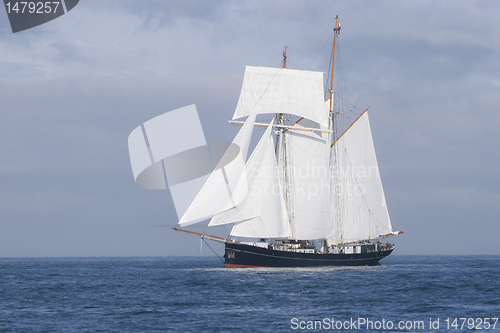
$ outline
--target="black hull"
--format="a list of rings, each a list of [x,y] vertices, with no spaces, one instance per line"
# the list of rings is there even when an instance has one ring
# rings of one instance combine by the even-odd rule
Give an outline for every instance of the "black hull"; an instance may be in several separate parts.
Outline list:
[[[393,249],[384,250],[365,253],[344,254],[318,253],[306,253],[274,250],[238,243],[225,243],[225,267],[305,267],[328,266],[374,266],[379,265],[379,260],[392,253]]]

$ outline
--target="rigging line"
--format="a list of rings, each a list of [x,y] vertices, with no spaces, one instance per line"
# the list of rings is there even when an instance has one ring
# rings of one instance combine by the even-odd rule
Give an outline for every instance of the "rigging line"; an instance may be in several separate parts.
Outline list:
[[[196,245],[187,238],[182,232],[177,232],[183,237],[196,248],[198,249],[198,246]]]
[[[329,42],[332,37],[334,33],[333,31],[331,34],[325,42],[321,48],[311,62],[306,68],[306,70],[310,67],[315,60],[324,48],[328,42]]]
[[[342,100],[342,101],[347,103],[352,106],[352,107],[357,108],[354,104],[350,103],[348,98],[343,96],[348,94],[344,94],[344,95],[336,91],[334,93],[336,101],[337,100]],[[345,87],[344,88],[345,90]]]
[[[268,234],[270,236],[267,238],[272,238],[271,235],[271,234],[267,228],[266,225],[262,219],[263,218],[259,215],[258,217],[259,219],[262,224],[262,225]],[[254,230],[252,229],[254,228],[251,228],[254,233],[255,234],[256,234]],[[255,237],[258,238],[262,238],[260,237]]]
[[[369,212],[370,216],[374,218],[373,221],[373,225],[375,228],[375,234],[380,234],[381,232],[378,227],[379,224],[380,226],[381,224],[383,229],[384,227],[384,226],[380,220],[378,219],[377,218],[373,213],[371,209],[368,209],[368,214]],[[370,224],[369,222],[368,227],[371,227],[371,223]],[[378,222],[378,225],[377,225],[375,222]],[[377,236],[373,238],[377,238],[379,236]]]
[[[346,98],[340,94],[339,93],[335,93],[336,99],[346,103],[353,107],[353,108],[357,109],[357,107],[353,104],[349,102],[347,98]]]
[[[257,232],[255,232],[255,231],[249,223],[246,223],[246,227],[255,235],[255,238],[260,238],[262,237],[258,237]],[[243,223],[248,222],[256,218],[259,218],[260,220],[260,216],[256,216],[256,217],[242,221],[238,222],[234,225]],[[267,232],[267,230],[264,225],[264,229],[265,228]],[[261,221],[262,223],[262,220]]]
[[[382,225],[382,227],[385,227],[384,223],[379,219],[376,217],[372,210],[368,208],[369,214],[373,217],[373,221],[377,222],[380,225]]]
[[[209,244],[203,237],[202,239],[205,243],[214,253],[224,264],[224,261],[213,249]]]
[[[295,65],[299,70],[304,70],[302,68],[292,61],[287,57],[287,61],[288,61]]]
[[[290,228],[292,236],[291,235],[292,240],[294,237],[295,229],[294,225],[295,221],[294,216],[292,200],[294,201],[294,199],[288,185],[292,185],[291,184],[290,180],[294,169],[289,169],[288,164],[288,159],[287,155],[291,154],[292,147],[288,148],[287,140],[289,142],[288,133],[285,137],[285,132],[283,132],[283,166],[282,165],[283,171],[283,181],[285,185],[284,188],[284,196],[286,208],[288,216],[288,221]]]

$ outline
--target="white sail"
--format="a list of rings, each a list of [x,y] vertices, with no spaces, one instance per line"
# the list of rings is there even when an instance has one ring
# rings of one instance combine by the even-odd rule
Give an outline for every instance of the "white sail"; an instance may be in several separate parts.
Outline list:
[[[290,130],[285,132],[284,143],[285,153],[281,157],[285,159],[280,163],[285,169],[284,181],[287,185],[286,196],[293,235],[294,239],[314,239],[325,238],[333,228],[332,216],[330,202],[330,178],[329,174],[330,146],[330,134]],[[325,128],[311,121],[303,119],[292,127],[299,129],[306,128]]]
[[[258,67],[246,66],[242,89],[237,106],[232,120],[246,116],[253,112],[258,114],[275,113],[287,113],[303,117],[314,121],[326,127],[328,126],[328,113],[324,112],[323,72],[318,72],[277,68]]]
[[[254,151],[247,162],[246,166],[249,188],[249,193],[245,200],[238,206],[213,218],[209,225],[212,226],[230,223],[237,223],[232,227],[231,236],[264,238],[279,237],[287,237],[291,236],[287,215],[282,194],[282,190],[277,175],[276,159],[274,153],[274,146],[271,134],[272,128],[272,122],[262,137]]]
[[[230,209],[242,202],[248,194],[248,188],[247,179],[245,171],[245,162],[252,133],[256,115],[252,114],[248,118],[243,126],[222,158],[215,169],[210,175],[180,220],[178,225],[185,226],[213,217],[215,215]],[[236,146],[237,151],[233,150]]]
[[[381,235],[392,233],[392,228],[387,208],[373,143],[368,115],[365,111],[334,144],[332,158],[332,168],[335,187],[331,202],[335,212],[336,227],[328,237],[329,244],[336,244],[376,238]]]
[[[259,197],[255,198],[255,190],[253,189],[256,185],[255,179],[258,179],[257,173],[260,173],[260,168],[267,143],[266,136],[269,137],[273,126],[269,126],[253,151],[245,166],[246,174],[248,178],[249,192],[244,201],[232,209],[221,213],[213,217],[208,225],[209,226],[214,226],[232,223],[239,222],[254,218],[258,215],[258,204],[253,204]]]

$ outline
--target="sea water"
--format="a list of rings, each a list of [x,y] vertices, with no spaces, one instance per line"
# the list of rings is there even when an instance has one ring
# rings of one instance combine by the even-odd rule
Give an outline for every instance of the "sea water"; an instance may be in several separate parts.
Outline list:
[[[416,256],[390,255],[377,267],[271,268],[227,269],[217,257],[87,258],[0,258],[0,332],[286,332],[309,331],[430,332],[500,331],[500,325],[494,318],[500,318],[500,256]]]

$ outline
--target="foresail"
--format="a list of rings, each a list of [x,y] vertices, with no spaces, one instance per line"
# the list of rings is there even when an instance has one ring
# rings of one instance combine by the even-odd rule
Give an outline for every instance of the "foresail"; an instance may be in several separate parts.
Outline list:
[[[242,89],[237,106],[232,120],[246,116],[253,112],[258,114],[277,113],[286,113],[295,115],[312,120],[328,128],[328,112],[325,112],[324,107],[323,73],[319,72],[296,70],[281,68],[256,67],[246,66]]]
[[[280,154],[280,158],[284,159],[279,163],[285,168],[284,181],[287,185],[285,192],[288,211],[292,227],[293,239],[316,239],[325,238],[333,228],[332,214],[330,206],[329,148],[330,144],[330,134],[299,131],[286,131],[284,138],[284,154]],[[316,123],[303,119],[293,127],[300,128],[325,128]]]
[[[334,194],[332,198],[332,206],[335,213],[336,227],[328,238],[329,243],[334,244],[344,243],[375,238],[379,236],[391,233],[392,229],[380,176],[367,112],[364,112],[356,121],[336,142],[332,148],[332,174],[334,181]]]
[[[243,202],[232,209],[213,217],[209,225],[212,226],[231,223],[235,223],[231,232],[231,236],[265,238],[278,237],[289,237],[291,235],[283,199],[281,187],[277,176],[276,161],[272,136],[271,137],[272,124],[270,124],[249,159],[246,165],[246,173],[248,177],[249,191],[248,195]]]
[[[210,175],[180,220],[178,225],[185,226],[205,220],[215,215],[233,208],[244,200],[248,193],[247,177],[245,171],[245,161],[252,133],[256,115],[252,114],[248,118],[222,158],[219,162],[215,169]]]

